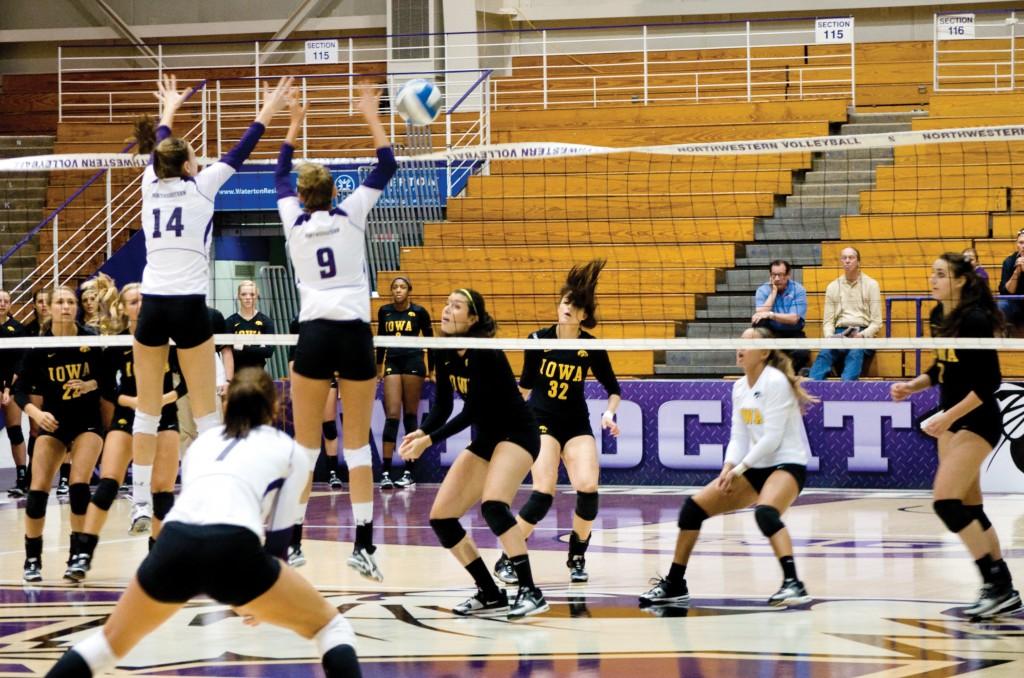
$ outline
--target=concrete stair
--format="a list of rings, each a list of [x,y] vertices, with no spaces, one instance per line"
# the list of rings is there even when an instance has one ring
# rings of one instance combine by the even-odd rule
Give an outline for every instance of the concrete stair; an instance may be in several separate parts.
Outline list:
[[[877,165],[893,163],[892,149],[857,149],[848,151],[814,153],[810,170],[794,176],[793,194],[785,198],[785,204],[775,209],[773,216],[756,220],[754,242],[743,243],[734,268],[726,270],[724,279],[716,284],[716,291],[699,302],[695,320],[686,324],[685,336],[697,338],[736,338],[750,324],[756,288],[767,281],[769,263],[776,259],[785,259],[793,265],[791,279],[802,282],[801,266],[821,266],[821,241],[840,239],[840,216],[858,213],[860,193],[874,187]],[[667,351],[664,363],[654,366],[658,375],[698,378],[711,378],[739,374],[733,351]],[[846,135],[910,131],[912,118],[925,113],[850,113],[848,122],[839,127],[838,134]]]
[[[44,172],[2,172],[0,176],[0,256],[6,255],[43,218],[49,175]],[[37,262],[38,237],[34,237],[18,250],[2,265],[2,286],[8,289],[20,282],[35,269]],[[54,145],[54,136],[0,136],[0,158],[8,158],[52,154]]]

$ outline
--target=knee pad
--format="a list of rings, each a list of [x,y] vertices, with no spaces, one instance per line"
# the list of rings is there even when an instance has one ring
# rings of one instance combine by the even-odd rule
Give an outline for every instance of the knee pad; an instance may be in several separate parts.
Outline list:
[[[680,530],[699,530],[703,521],[709,517],[707,513],[694,501],[692,497],[688,497],[681,508],[679,513],[678,524]]]
[[[118,495],[120,485],[114,478],[102,478],[98,483],[92,498],[92,503],[100,509],[107,512]]]
[[[550,509],[553,503],[553,495],[537,491],[533,491],[519,512],[519,516],[525,521],[531,525],[535,525],[542,520]]]
[[[599,503],[599,492],[577,492],[575,514],[584,521],[593,521],[596,517],[598,513]]]
[[[950,532],[957,533],[970,524],[974,519],[968,509],[964,506],[962,501],[957,499],[942,499],[933,502],[934,511]]]
[[[444,518],[442,519],[430,519],[430,523],[431,527],[437,536],[442,546],[447,549],[454,548],[467,534],[457,518]]]
[[[316,634],[313,639],[318,651],[322,656],[327,654],[332,649],[339,646],[346,646],[355,647],[355,634],[350,624],[341,614],[337,614],[322,628]]]
[[[155,492],[153,495],[153,512],[154,518],[162,521],[172,508],[175,502],[175,497],[173,492]]]
[[[400,423],[397,418],[387,418],[384,425],[382,436],[382,442],[387,443],[395,443],[397,440],[398,431]]]
[[[330,421],[326,421],[322,423],[322,433],[325,440],[330,441],[338,440],[338,434],[336,421],[332,420]]]
[[[11,447],[24,443],[24,435],[20,423],[16,425],[7,426],[6,430],[10,443]]]
[[[481,514],[494,535],[499,537],[517,526],[516,521],[512,513],[509,505],[503,502],[493,500],[483,501],[481,508]]]
[[[45,517],[46,509],[49,493],[44,491],[33,490],[29,490],[27,494],[26,503],[26,517],[33,519],[39,519]]]
[[[755,519],[759,528],[766,537],[770,538],[779,531],[784,528],[784,524],[781,520],[779,511],[774,507],[766,505],[758,505],[755,509]]]
[[[73,515],[85,515],[87,511],[91,493],[88,483],[71,483],[69,486],[69,498],[70,510]]]
[[[418,416],[415,414],[403,415],[403,422],[404,432],[408,434],[418,429]]]
[[[133,428],[133,434],[157,435],[160,417],[160,415],[153,415],[146,413],[137,410],[134,417]]]
[[[362,676],[355,648],[351,645],[347,644],[342,645],[337,645],[326,652],[322,657],[322,664],[326,676]]]
[[[343,452],[345,461],[347,466],[350,470],[361,467],[372,467],[372,453],[369,444],[356,449],[345,449]]]
[[[965,505],[964,508],[968,510],[973,519],[978,520],[982,527],[983,531],[986,531],[993,526],[983,509],[983,505],[979,504],[980,505]]]

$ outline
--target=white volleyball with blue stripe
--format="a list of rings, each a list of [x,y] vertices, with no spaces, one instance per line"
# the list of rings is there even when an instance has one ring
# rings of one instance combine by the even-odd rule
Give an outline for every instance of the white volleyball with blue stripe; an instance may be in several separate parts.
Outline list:
[[[442,95],[440,90],[432,81],[424,79],[414,79],[405,83],[398,92],[395,101],[395,108],[408,123],[416,125],[426,125],[433,121],[437,116],[440,110]]]

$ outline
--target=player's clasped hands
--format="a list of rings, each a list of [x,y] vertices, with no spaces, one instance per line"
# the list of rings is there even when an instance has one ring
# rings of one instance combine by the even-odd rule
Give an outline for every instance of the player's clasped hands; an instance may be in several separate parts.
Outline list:
[[[404,436],[398,452],[404,461],[410,461],[418,459],[432,443],[432,439],[421,430],[418,429]]]

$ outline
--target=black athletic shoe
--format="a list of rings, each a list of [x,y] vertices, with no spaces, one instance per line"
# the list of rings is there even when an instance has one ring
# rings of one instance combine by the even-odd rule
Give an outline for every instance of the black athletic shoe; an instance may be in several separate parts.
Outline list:
[[[71,560],[64,574],[64,579],[74,583],[78,583],[84,580],[91,567],[91,555],[84,553],[77,553]]]
[[[980,589],[978,597],[976,601],[962,610],[965,615],[970,616],[974,616],[977,612],[977,610],[982,608],[983,603],[986,599],[992,586],[990,583],[984,583]]]
[[[41,582],[43,578],[41,570],[41,558],[35,557],[25,559],[24,566],[23,580],[27,582]]]
[[[342,489],[342,482],[334,470],[331,469],[328,482],[331,489]]]
[[[784,606],[805,604],[813,600],[808,594],[803,583],[796,579],[784,579],[780,589],[768,599],[768,604],[774,606]]]
[[[395,484],[389,475],[385,473],[382,477],[379,485],[381,490],[391,490],[395,488]]]
[[[539,614],[548,611],[550,608],[543,595],[540,589],[536,587],[520,587],[514,601],[509,607],[508,614],[508,619],[517,619],[532,615]]]
[[[979,619],[987,619],[1019,610],[1022,604],[1019,593],[1009,585],[1000,586],[992,585],[983,590],[982,596],[974,607],[972,616]]]
[[[494,573],[497,578],[504,583],[512,585],[518,584],[518,577],[513,565],[503,552],[494,566]]]
[[[402,489],[410,487],[415,485],[415,480],[412,474],[409,470],[405,470],[402,476],[396,481],[394,483],[396,487]]]
[[[8,489],[7,494],[9,498],[23,498],[26,494],[25,490],[21,486],[17,485]]]
[[[69,485],[68,480],[64,478],[60,478],[56,492],[57,497],[64,497],[68,496],[69,492]]]
[[[307,561],[302,551],[301,546],[288,546],[286,561],[289,566],[295,568],[301,567],[305,565]]]
[[[478,589],[476,594],[458,605],[452,608],[453,613],[460,616],[486,616],[506,614],[509,608],[507,597],[502,591],[498,598],[488,599],[483,591]]]
[[[583,583],[589,581],[589,576],[586,570],[586,564],[585,557],[581,555],[569,557],[567,564],[570,570],[570,580],[574,583]]]
[[[665,577],[651,578],[649,583],[653,584],[652,588],[639,596],[640,606],[672,604],[679,605],[688,603],[690,599],[685,580],[678,585],[674,586]]]

